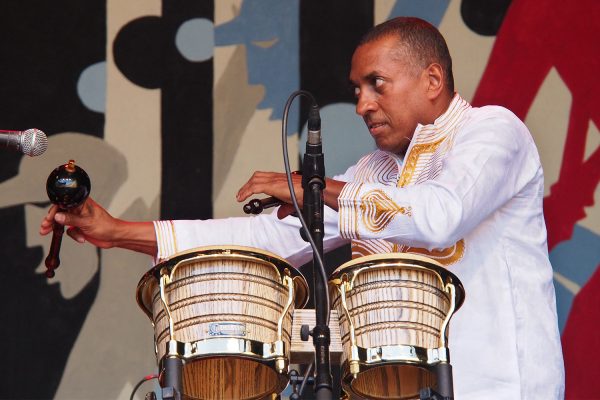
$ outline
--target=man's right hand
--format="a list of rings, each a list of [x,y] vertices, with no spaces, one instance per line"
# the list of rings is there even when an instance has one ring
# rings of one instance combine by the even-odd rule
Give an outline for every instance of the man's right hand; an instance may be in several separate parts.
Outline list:
[[[88,198],[83,204],[75,209],[66,211],[60,211],[56,205],[52,206],[43,220],[40,229],[40,234],[45,235],[52,232],[53,221],[68,227],[67,234],[79,243],[89,242],[98,247],[103,248],[108,248],[115,247],[115,229],[118,221],[92,199]]]
[[[67,226],[67,234],[79,243],[89,242],[97,247],[106,249],[114,247],[121,247],[155,256],[157,251],[156,239],[152,222],[130,222],[115,218],[89,196],[84,203],[76,209],[65,211],[59,211],[56,205],[52,206],[43,220],[39,231],[41,235],[46,235],[51,232],[54,222]]]

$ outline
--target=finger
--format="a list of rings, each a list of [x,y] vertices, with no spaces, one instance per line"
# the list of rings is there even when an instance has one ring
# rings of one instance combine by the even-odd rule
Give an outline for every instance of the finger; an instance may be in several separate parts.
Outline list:
[[[51,222],[54,221],[54,216],[58,210],[58,206],[56,205],[52,205],[49,209],[42,222],[47,221]]]
[[[282,204],[277,211],[277,216],[279,219],[283,219],[286,217],[295,213],[295,209],[293,205],[289,204]]]
[[[54,220],[54,216],[59,208],[55,205],[52,205],[47,213],[42,220],[39,233],[42,235],[45,235],[52,231]]]
[[[75,215],[72,214],[68,212],[59,212],[55,214],[54,219],[56,222],[62,225],[78,227],[82,225],[82,217]]]
[[[69,227],[67,230],[67,234],[73,239],[79,243],[85,243],[85,237],[84,235],[79,228],[73,227]]]
[[[269,183],[272,183],[278,173],[255,171],[251,177],[238,191],[236,197],[237,201],[242,201],[254,194],[265,193],[266,188],[268,188]]]
[[[40,235],[44,236],[51,232],[52,232],[52,224],[48,224],[50,225],[43,225],[41,226],[39,231]]]

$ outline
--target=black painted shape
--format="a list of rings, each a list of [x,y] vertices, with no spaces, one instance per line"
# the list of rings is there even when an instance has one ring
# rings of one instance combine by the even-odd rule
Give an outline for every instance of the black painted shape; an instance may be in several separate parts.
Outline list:
[[[41,129],[48,135],[65,131],[75,131],[103,137],[104,115],[87,109],[82,103],[77,93],[77,83],[82,71],[89,66],[106,59],[106,4],[104,0],[92,0],[88,1],[72,0],[49,1],[43,0],[0,1],[0,25],[2,29],[0,36],[0,52],[2,59],[0,66],[0,129],[14,129],[21,130],[34,127]],[[17,174],[17,168],[20,157],[16,155],[8,155],[0,160],[0,182]]]
[[[505,15],[510,5],[512,0],[488,0],[484,1],[478,0],[462,0],[460,11],[464,22],[473,31],[484,36],[495,36],[499,30],[503,21]]]
[[[36,0],[0,1],[0,52],[2,59],[0,66],[0,129],[24,129],[35,127],[42,129],[48,135],[68,131],[80,132],[98,137],[103,137],[104,115],[87,109],[82,103],[77,93],[77,82],[84,69],[93,64],[106,60],[106,0],[62,0],[56,1]],[[49,285],[44,274],[34,272],[44,256],[41,248],[30,248],[26,246],[25,218],[23,205],[0,209],[0,225],[7,230],[0,240],[0,255],[3,278],[0,282],[0,290],[2,294],[0,342],[4,344],[0,372],[0,399],[53,399],[60,381],[68,358],[98,291],[99,277],[98,272],[75,298],[67,300],[63,298],[57,285]],[[0,182],[17,175],[22,155],[4,150],[0,157]]]
[[[337,102],[345,102],[354,103],[354,93],[350,90],[348,82],[352,54],[361,37],[373,26],[374,16],[374,6],[372,0],[334,0],[325,2],[300,1],[300,71],[301,75],[300,87],[311,92],[315,97],[320,107]],[[308,102],[302,100],[300,129],[306,119],[308,109]]]
[[[349,81],[350,65],[353,52],[361,37],[373,26],[374,16],[373,12],[374,6],[372,0],[367,1],[357,0],[350,1],[344,0],[335,0],[326,2],[319,2],[301,1],[300,6],[300,56],[301,88],[310,91],[315,97],[320,107],[330,104],[340,102],[355,103],[354,93],[350,90]],[[331,271],[351,258],[350,246],[348,245],[328,253],[324,261]],[[309,102],[303,99],[301,103],[301,110],[303,117],[300,121],[299,133],[306,118],[309,106]],[[312,265],[308,263],[301,267],[302,271],[309,276],[307,281],[312,282]],[[323,120],[323,135],[327,134],[327,122]],[[336,155],[326,153],[325,157]],[[315,297],[311,294],[309,302]]]
[[[348,82],[351,58],[355,48],[361,37],[373,26],[374,16],[373,0],[334,0],[326,2],[300,1],[300,87],[311,92],[315,97],[320,107],[333,103],[342,102],[354,103],[354,94],[350,89]],[[351,246],[347,245],[325,254],[324,262],[329,274],[342,264],[351,258]],[[313,291],[312,262],[300,267],[311,287],[311,292],[308,307],[314,308],[313,302],[314,296]],[[341,392],[339,367],[335,367],[331,369],[334,377],[334,397]],[[302,98],[299,133],[308,114],[309,102]],[[303,398],[314,398],[313,387],[307,385]],[[327,134],[327,121],[323,121],[323,135]],[[325,157],[336,155],[326,153]]]
[[[180,25],[187,20],[194,18],[205,18],[213,21],[213,1],[163,0],[162,16],[137,19],[126,25],[118,34],[113,46],[114,57],[118,67],[127,78],[140,86],[161,89],[162,172],[161,183],[161,219],[183,219],[210,218],[212,214],[212,161],[213,133],[212,128],[213,108],[212,104],[213,66],[212,59],[204,62],[191,62],[182,57],[175,45],[175,35]]]
[[[99,286],[99,266],[93,277],[75,298],[67,299],[63,297],[57,284],[49,285],[44,274],[34,272],[44,256],[41,247],[30,248],[26,246],[23,222],[25,217],[23,206],[0,209],[0,226],[10,227],[10,232],[3,236],[8,238],[0,248],[0,256],[3,279],[0,280],[0,292],[2,296],[0,340],[4,344],[2,352],[0,395],[0,399],[49,399],[53,398],[62,377],[66,363],[90,308],[95,300]]]
[[[165,80],[164,71],[164,49],[167,45],[164,25],[162,17],[148,16],[131,21],[119,31],[113,43],[113,52],[116,65],[125,76],[134,83],[142,87],[150,89],[160,88]]]

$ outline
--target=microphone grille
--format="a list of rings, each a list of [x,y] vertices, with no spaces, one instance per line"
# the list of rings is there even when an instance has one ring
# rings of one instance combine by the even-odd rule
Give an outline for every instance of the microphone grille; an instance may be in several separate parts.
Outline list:
[[[31,156],[38,156],[42,154],[46,151],[48,144],[47,137],[44,132],[38,129],[29,129],[24,131],[22,135],[21,146],[21,151],[25,154]]]

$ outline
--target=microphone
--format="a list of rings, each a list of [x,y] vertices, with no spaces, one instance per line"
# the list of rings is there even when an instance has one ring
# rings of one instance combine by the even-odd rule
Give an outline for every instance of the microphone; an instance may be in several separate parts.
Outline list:
[[[31,157],[43,154],[46,150],[48,145],[47,136],[41,130],[35,129],[29,129],[25,131],[14,131],[0,130],[0,147],[6,147],[20,152]]]
[[[306,153],[316,155],[322,155],[321,125],[321,120],[318,106],[315,104],[313,104],[309,112],[307,127],[307,132]]]
[[[314,103],[311,107],[308,115],[306,149],[303,159],[302,168],[302,186],[304,191],[303,198],[303,215],[310,231],[314,233],[314,229],[320,229],[314,225],[316,219],[321,219],[320,210],[323,202],[322,191],[325,187],[325,179],[324,156],[322,148],[321,131],[321,121],[318,104]],[[318,221],[316,225],[321,225]],[[303,234],[303,229],[300,234]]]

